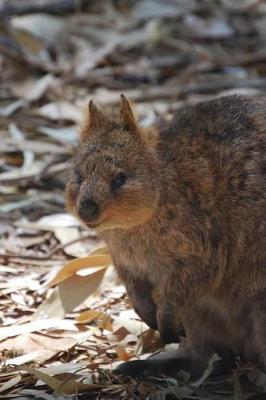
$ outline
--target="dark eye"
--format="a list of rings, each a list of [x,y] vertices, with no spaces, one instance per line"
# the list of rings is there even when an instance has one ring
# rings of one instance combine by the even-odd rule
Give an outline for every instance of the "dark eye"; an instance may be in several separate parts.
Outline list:
[[[111,186],[111,192],[114,193],[118,191],[125,183],[127,181],[127,177],[125,173],[121,172],[115,176],[112,181]]]
[[[75,175],[75,179],[77,184],[80,185],[82,183],[83,179],[80,173],[78,172],[76,172]]]

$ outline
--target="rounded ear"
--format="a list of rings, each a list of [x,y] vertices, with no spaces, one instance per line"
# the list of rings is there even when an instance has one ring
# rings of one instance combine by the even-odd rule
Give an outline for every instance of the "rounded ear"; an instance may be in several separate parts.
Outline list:
[[[134,133],[139,131],[139,129],[136,121],[131,107],[129,102],[123,94],[121,94],[121,105],[120,112],[122,123],[124,128],[129,131]]]
[[[81,142],[86,140],[89,137],[91,130],[98,132],[104,129],[105,130],[109,128],[112,129],[114,124],[111,119],[110,119],[96,106],[92,100],[90,100],[88,106],[88,108],[85,112],[85,117],[82,125],[81,130],[80,138]]]

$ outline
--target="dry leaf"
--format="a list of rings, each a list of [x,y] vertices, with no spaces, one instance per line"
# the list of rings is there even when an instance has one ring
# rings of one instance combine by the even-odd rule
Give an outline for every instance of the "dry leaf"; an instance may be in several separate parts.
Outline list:
[[[86,324],[91,322],[96,319],[103,316],[103,314],[101,311],[93,310],[90,310],[83,312],[77,317],[76,316],[76,321],[79,323],[86,323]]]
[[[65,227],[80,226],[80,223],[72,215],[65,213],[58,213],[56,214],[52,214],[44,216],[38,220],[39,221],[34,224],[39,224],[42,226],[49,226],[49,227],[54,229],[62,227]]]
[[[5,340],[0,343],[0,351],[8,350],[17,352],[20,354],[17,356],[12,358],[8,358],[6,363],[9,365],[20,365],[34,360],[39,363],[42,363],[47,360],[55,356],[58,352],[62,351],[66,351],[73,347],[77,343],[77,339],[68,336],[66,331],[64,337],[56,337],[52,335],[33,333],[23,334],[16,337]]]
[[[136,336],[138,336],[142,333],[148,330],[149,328],[144,322],[140,320],[136,313],[132,310],[127,310],[120,312],[119,316],[116,318],[113,324],[114,328],[114,332],[115,331],[122,326],[126,328],[129,332]]]
[[[82,303],[92,294],[97,290],[102,280],[106,270],[106,268],[101,268],[86,276],[71,275],[69,278],[64,277],[63,281],[53,291],[49,298],[41,304],[34,314],[34,319],[36,320],[46,318],[64,318],[65,314],[73,310]]]
[[[73,275],[77,272],[83,269],[92,268],[104,269],[108,267],[111,263],[111,257],[108,255],[100,255],[102,254],[96,255],[97,254],[89,256],[82,258],[78,258],[68,263],[64,267],[57,275],[49,284],[50,287],[58,284],[62,282]]]
[[[82,115],[81,110],[74,106],[73,104],[66,102],[60,101],[62,102],[52,102],[45,105],[40,108],[39,108],[38,112],[39,114],[52,120],[66,120],[78,123],[80,122]]]
[[[32,36],[38,40],[43,40],[48,43],[53,44],[55,40],[59,40],[60,36],[65,33],[66,25],[66,20],[61,17],[56,17],[48,14],[42,13],[35,14],[31,13],[27,15],[23,15],[12,18],[11,24],[14,28],[26,31],[28,35]]]
[[[29,33],[22,30],[13,30],[13,35],[16,40],[22,47],[30,53],[32,53],[36,55],[41,53],[40,52],[45,48],[43,44],[40,40],[33,36]]]
[[[13,326],[0,327],[0,340],[19,335],[36,331],[36,332],[40,332],[41,330],[56,329],[76,329],[73,322],[69,320],[61,321],[57,319],[48,319],[44,320],[37,320],[23,324],[19,325]]]
[[[102,319],[99,321],[98,326],[99,327],[102,329],[107,330],[111,332],[113,332],[113,322],[109,315],[104,314]]]
[[[46,384],[57,393],[70,394],[75,394],[79,391],[83,391],[86,390],[86,391],[99,389],[103,386],[97,385],[86,384],[71,379],[64,381],[62,381],[51,376],[39,370],[31,368],[27,366],[22,366],[19,370],[25,371],[33,375],[37,378],[44,382]]]
[[[17,385],[21,380],[22,379],[21,374],[17,374],[16,376],[5,382],[0,386],[0,393],[7,391]]]
[[[127,352],[124,346],[120,345],[116,347],[117,355],[118,355],[118,359],[122,361],[127,361],[131,359],[133,355]]]
[[[60,81],[50,74],[48,74],[37,80],[33,80],[31,79],[18,83],[12,85],[15,94],[29,101],[36,101],[43,97],[46,92],[59,85]]]

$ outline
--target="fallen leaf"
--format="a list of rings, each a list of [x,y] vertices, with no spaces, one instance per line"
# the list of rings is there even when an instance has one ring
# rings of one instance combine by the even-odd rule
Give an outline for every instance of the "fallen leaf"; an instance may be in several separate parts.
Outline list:
[[[53,279],[49,284],[50,287],[56,285],[57,285],[73,275],[77,272],[83,269],[92,268],[105,269],[112,263],[110,255],[100,255],[102,254],[96,255],[91,255],[86,257],[80,258],[75,259],[66,264],[63,268]]]
[[[13,89],[16,95],[22,97],[26,100],[31,101],[36,101],[40,99],[44,96],[46,92],[54,88],[59,85],[60,81],[50,74],[48,74],[37,80],[31,79],[24,81],[19,84],[13,85]]]
[[[131,309],[132,310],[127,310],[120,312],[119,316],[115,318],[113,325],[114,327],[114,331],[116,331],[119,327],[123,326],[125,328],[131,333],[136,336],[138,336],[142,333],[148,330],[149,328],[144,322],[140,320],[136,313]]]
[[[25,31],[36,40],[43,40],[49,44],[53,44],[55,40],[59,39],[61,35],[65,33],[66,25],[66,21],[64,18],[42,13],[38,13],[36,14],[32,13],[32,14],[17,16],[11,19],[11,23],[13,28],[19,29]]]
[[[52,376],[47,374],[42,371],[28,367],[29,366],[22,366],[19,370],[25,371],[33,375],[42,381],[46,384],[57,393],[70,394],[75,394],[79,391],[98,390],[103,387],[100,385],[85,384],[71,379],[64,381],[57,379]]]
[[[34,361],[40,363],[42,363],[51,358],[55,356],[58,352],[62,351],[66,351],[73,347],[77,343],[77,339],[73,337],[68,336],[67,330],[64,336],[59,337],[42,333],[43,334],[35,333],[31,333],[20,335],[16,337],[10,338],[0,343],[0,351],[8,350],[12,351],[16,351],[21,354],[12,358],[8,358],[5,364],[12,365],[20,365],[25,363]]]
[[[0,393],[7,391],[18,384],[21,380],[22,379],[21,374],[17,374],[16,376],[5,382],[0,386]]]
[[[98,318],[103,316],[103,314],[101,311],[93,310],[83,311],[77,318],[76,316],[76,321],[79,323],[89,323]]]
[[[40,39],[35,37],[29,33],[23,30],[15,29],[13,31],[13,35],[16,40],[23,48],[25,50],[36,55],[41,53],[40,52],[44,49],[44,46]]]
[[[64,278],[58,286],[53,291],[49,298],[41,304],[34,314],[33,318],[36,320],[46,318],[63,318],[66,313],[70,312],[85,301],[86,299],[98,289],[105,273],[107,267],[103,267],[86,276],[72,275]]]
[[[119,360],[123,361],[127,361],[131,359],[133,355],[127,352],[124,346],[120,345],[116,347],[116,349],[117,355]]]
[[[78,141],[78,130],[76,125],[70,126],[72,127],[56,128],[56,129],[44,126],[39,127],[39,131],[44,134],[48,136],[65,145],[66,142],[71,144],[79,142]]]
[[[0,327],[0,340],[19,335],[36,331],[36,332],[40,332],[41,330],[58,329],[76,329],[75,325],[72,321],[68,320],[63,321],[56,319],[52,319],[40,320],[41,319],[33,321],[24,324],[12,326]]]
[[[39,224],[42,226],[48,226],[54,230],[54,229],[64,227],[80,226],[80,223],[71,215],[67,213],[58,213],[56,214],[51,214],[43,217],[38,220],[39,221],[35,223],[35,225]]]
[[[67,102],[61,101],[62,102],[58,101],[59,102],[52,102],[45,105],[39,108],[38,111],[39,114],[52,120],[62,120],[73,121],[79,124],[82,116],[82,114],[81,110],[76,107],[72,104]]]
[[[72,241],[76,240],[81,239],[79,229],[75,227],[59,227],[54,229],[54,234],[61,244],[63,246]],[[76,257],[80,257],[85,256],[86,252],[88,254],[87,250],[86,249],[81,241],[78,241],[74,243],[69,245],[64,248],[64,252],[69,255]]]

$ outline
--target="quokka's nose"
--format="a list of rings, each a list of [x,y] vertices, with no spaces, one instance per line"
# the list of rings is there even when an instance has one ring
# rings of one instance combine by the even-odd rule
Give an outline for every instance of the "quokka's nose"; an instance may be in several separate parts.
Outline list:
[[[95,201],[91,200],[85,199],[81,201],[79,206],[79,210],[78,210],[80,218],[85,220],[90,221],[95,220],[99,213],[99,208],[98,204]]]

